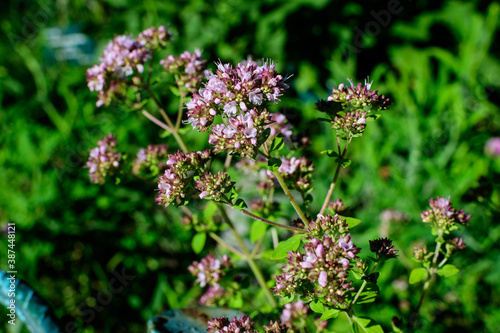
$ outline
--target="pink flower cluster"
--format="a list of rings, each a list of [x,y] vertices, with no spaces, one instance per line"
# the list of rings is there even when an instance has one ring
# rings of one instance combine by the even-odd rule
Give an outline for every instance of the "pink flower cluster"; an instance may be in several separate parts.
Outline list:
[[[283,176],[286,181],[291,184],[291,188],[303,193],[305,193],[311,189],[312,189],[312,173],[314,170],[314,163],[309,161],[305,157],[295,158],[297,157],[286,158],[282,157],[281,159],[282,163],[278,170]]]
[[[378,90],[372,91],[371,88],[372,82],[368,83],[366,79],[364,85],[359,82],[356,86],[353,81],[349,79],[350,87],[346,87],[343,83],[336,88],[332,88],[332,95],[328,96],[328,101],[332,101],[341,103],[345,106],[348,106],[352,109],[362,109],[371,106],[370,110],[376,109],[377,110],[386,110],[390,104],[389,99],[378,95]]]
[[[172,55],[167,56],[166,59],[160,61],[160,63],[164,69],[176,76],[176,82],[178,87],[181,87],[189,93],[195,92],[202,80],[203,76],[203,72],[206,62],[202,56],[200,50],[196,50],[192,53],[186,51],[176,58]]]
[[[218,317],[212,318],[208,323],[207,333],[259,333],[259,331],[254,328],[253,325],[254,324],[249,317],[245,315],[240,318],[234,317],[231,322],[227,317]],[[283,333],[288,332],[287,327],[279,322],[270,321],[269,325],[264,325],[264,329],[266,333]]]
[[[114,174],[119,170],[121,154],[116,152],[115,150],[117,143],[116,139],[113,134],[110,134],[99,141],[98,142],[98,147],[93,148],[90,152],[89,160],[87,161],[86,166],[89,170],[89,176],[92,182],[98,184],[104,184],[106,176]]]
[[[297,301],[295,302],[285,304],[285,308],[284,308],[280,317],[281,322],[287,327],[289,333],[298,332],[303,332],[307,328],[308,320],[311,316],[310,315],[310,306],[301,301]],[[316,332],[322,331],[326,326],[328,322],[324,321],[320,322],[318,319],[315,323]]]
[[[207,77],[208,81],[192,98],[187,104],[188,123],[200,131],[210,131],[209,142],[214,145],[214,152],[226,151],[247,157],[251,157],[255,154],[255,150],[258,146],[266,125],[271,124],[271,116],[264,106],[266,102],[278,102],[281,95],[287,87],[282,76],[276,72],[275,65],[267,61],[260,66],[254,60],[248,60],[240,63],[234,68],[227,64],[219,63],[215,73],[208,73]],[[212,126],[216,115],[226,119],[228,123],[223,123]]]
[[[168,168],[163,175],[159,176],[158,189],[158,195],[156,198],[156,202],[161,205],[167,206],[179,199],[188,198],[193,194],[194,188],[193,173],[204,173],[205,165],[211,157],[211,153],[208,149],[204,151],[192,152],[186,154],[180,151],[169,155],[167,163]]]
[[[429,202],[431,209],[425,211],[421,213],[421,218],[424,223],[432,223],[439,228],[443,228],[448,231],[455,228],[455,223],[466,226],[469,224],[471,216],[464,212],[464,210],[462,209],[458,211],[453,207],[450,199],[445,197],[438,197],[435,199],[430,198]]]
[[[133,164],[132,169],[135,174],[139,174],[147,170],[152,174],[156,176],[160,172],[164,170],[167,166],[166,161],[168,149],[167,145],[160,144],[158,145],[148,145],[146,149],[142,148],[138,151],[137,156]]]
[[[382,95],[378,95],[378,91],[371,91],[372,83],[365,80],[365,84],[358,83],[356,86],[353,81],[349,79],[350,87],[348,87],[342,83],[338,87],[332,89],[332,95],[329,96],[327,102],[321,101],[317,103],[317,108],[329,114],[331,119],[332,128],[337,130],[337,134],[344,139],[351,138],[355,136],[361,136],[365,129],[367,118],[372,111],[378,111],[387,109],[390,104],[390,100]]]
[[[343,199],[338,198],[334,201],[329,203],[327,208],[330,214],[334,215],[337,214],[342,214],[346,212],[349,208],[350,207],[346,206],[342,200]]]
[[[327,304],[332,304],[335,306],[346,306],[346,302],[347,292],[353,290],[352,281],[348,281],[349,272],[352,267],[351,262],[355,261],[357,257],[356,255],[360,250],[352,242],[350,234],[337,238],[326,235],[321,240],[316,238],[312,238],[304,245],[305,253],[293,252],[288,252],[288,261],[281,274],[276,277],[276,286],[273,290],[277,296],[286,296],[299,294],[304,299],[311,299],[324,298]]]
[[[158,28],[152,27],[140,33],[138,37],[134,39],[131,36],[123,35],[115,37],[106,47],[102,56],[100,59],[101,63],[92,67],[87,70],[87,79],[89,90],[98,92],[98,99],[96,106],[109,105],[113,98],[122,94],[130,83],[130,79],[144,71],[144,65],[152,56],[152,52],[155,48],[162,47],[171,37],[170,33],[162,26]]]
[[[234,266],[231,260],[227,255],[223,255],[220,259],[216,259],[215,255],[209,254],[199,262],[195,261],[187,268],[192,275],[197,277],[196,281],[202,287],[209,285],[215,286],[225,274],[223,269],[227,269]]]
[[[493,137],[488,140],[485,144],[484,148],[485,154],[494,158],[496,158],[500,157],[500,137]]]
[[[234,317],[232,321],[231,321],[226,317],[213,318],[212,320],[208,321],[208,325],[207,332],[210,333],[259,333],[259,331],[253,328],[253,323],[248,316],[245,315],[240,318]]]

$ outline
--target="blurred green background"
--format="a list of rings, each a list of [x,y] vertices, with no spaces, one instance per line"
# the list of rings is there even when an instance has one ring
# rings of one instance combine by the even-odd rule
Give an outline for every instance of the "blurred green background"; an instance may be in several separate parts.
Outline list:
[[[201,292],[198,288],[188,292],[194,281],[185,268],[196,258],[189,245],[193,233],[182,228],[177,211],[156,207],[152,186],[127,178],[118,185],[91,185],[84,165],[90,148],[110,131],[116,135],[121,148],[132,155],[147,144],[163,142],[156,127],[138,114],[113,107],[96,109],[96,96],[87,90],[85,70],[97,61],[105,44],[117,34],[137,33],[153,25],[164,25],[175,33],[175,41],[167,51],[174,54],[201,48],[212,67],[215,60],[237,63],[248,56],[274,59],[282,73],[293,76],[289,80],[291,87],[280,106],[298,132],[308,134],[313,143],[306,155],[316,163],[315,207],[318,211],[333,170],[332,162],[318,152],[334,145],[333,133],[318,121],[314,103],[327,97],[333,87],[349,78],[374,80],[374,87],[394,101],[394,105],[351,146],[349,155],[354,162],[344,172],[333,197],[341,197],[364,223],[352,231],[365,256],[369,240],[389,232],[402,256],[384,265],[381,280],[382,295],[374,307],[364,309],[388,330],[392,315],[409,316],[417,303],[421,286],[408,286],[405,282],[414,263],[410,258],[417,241],[433,242],[429,231],[418,218],[430,197],[450,195],[456,208],[465,208],[473,217],[469,229],[457,231],[469,246],[451,262],[463,270],[454,277],[438,283],[428,297],[417,326],[423,332],[496,332],[500,326],[500,249],[496,245],[500,237],[500,161],[484,154],[484,143],[491,137],[500,136],[499,92],[500,76],[499,3],[488,1],[379,1],[347,2],[316,0],[133,1],[129,0],[20,1],[12,0],[4,4],[0,16],[0,146],[0,226],[16,221],[17,275],[29,283],[50,303],[63,324],[74,320],[83,332],[145,332],[147,319],[161,310],[186,306]],[[98,293],[109,284],[114,269],[125,270],[135,279],[90,321],[78,311],[96,306]],[[391,207],[407,214],[409,222],[389,225],[381,223],[380,212]],[[6,233],[2,233],[1,268],[6,269]],[[202,140],[189,135],[188,144],[202,149]]]

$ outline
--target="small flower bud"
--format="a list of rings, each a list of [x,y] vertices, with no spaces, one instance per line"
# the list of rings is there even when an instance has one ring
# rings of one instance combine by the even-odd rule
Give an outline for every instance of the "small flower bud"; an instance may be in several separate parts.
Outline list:
[[[381,238],[371,241],[369,241],[370,245],[370,251],[376,254],[378,260],[383,259],[381,260],[386,260],[392,258],[396,258],[398,250],[395,250],[391,240],[388,238]]]

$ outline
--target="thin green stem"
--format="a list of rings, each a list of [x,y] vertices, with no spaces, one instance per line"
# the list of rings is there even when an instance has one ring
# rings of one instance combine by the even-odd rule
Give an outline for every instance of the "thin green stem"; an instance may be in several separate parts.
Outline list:
[[[209,235],[210,237],[233,253],[238,255],[242,257],[245,257],[243,253],[239,251],[230,245],[213,232],[210,232]]]
[[[293,197],[289,189],[279,171],[275,171],[274,174],[278,180],[283,190],[287,196],[292,205],[303,222],[307,229],[308,227],[309,229],[309,223],[305,215]]]
[[[283,225],[266,219],[252,213],[245,209],[241,209],[240,211],[244,214],[253,218],[260,221],[270,225],[283,228],[300,232],[307,232],[307,230],[301,228],[290,226]],[[234,207],[231,203],[227,202],[220,202],[232,208],[234,208]]]
[[[367,284],[367,280],[364,280],[363,283],[358,291],[349,307],[349,310],[353,309],[352,308],[355,304],[360,295],[363,291]],[[369,275],[373,273],[376,267],[378,266],[379,262],[375,262],[375,263],[370,272]]]
[[[435,251],[433,258],[432,263],[430,268],[428,268],[429,276],[424,284],[420,298],[416,309],[412,316],[414,316],[412,320],[408,322],[408,328],[412,328],[414,324],[419,313],[419,311],[423,303],[424,298],[432,283],[434,281],[437,269],[441,267],[447,260],[447,258],[445,258],[436,266],[442,244],[441,242],[437,241]],[[441,239],[443,236],[443,229],[438,229],[438,239]]]
[[[179,130],[182,118],[183,110],[183,101],[186,96],[185,92],[180,92],[180,98],[178,111],[176,123],[175,127],[175,131],[177,131]],[[179,86],[179,92],[181,88]]]
[[[148,112],[144,110],[142,110],[141,113],[150,120],[157,125],[167,131],[171,132],[173,130],[169,127],[164,123],[152,115]]]
[[[340,161],[337,165],[332,182],[331,183],[327,194],[320,211],[319,215],[323,215],[327,207],[336,184],[340,171],[341,164]],[[337,137],[337,141],[340,157],[338,158],[342,159],[345,157],[347,149],[351,141],[350,137],[346,142],[346,144],[342,153],[340,155],[340,143],[338,138]],[[319,222],[319,216],[315,222]]]
[[[270,290],[267,286],[266,282],[260,269],[252,258],[251,255],[243,241],[236,230],[232,222],[227,214],[223,205],[219,204],[218,206],[226,223],[229,225],[232,231],[244,254],[243,256],[248,263],[257,280],[259,284],[263,290],[269,302],[274,309],[277,305],[276,301]]]
[[[146,90],[157,106],[157,107],[159,111],[166,123],[166,125],[169,129],[168,131],[172,134],[177,142],[181,148],[185,153],[189,152],[189,150],[181,136],[180,136],[176,127],[172,122],[166,113],[162,106],[160,101],[157,98],[148,85],[144,85],[144,89]],[[179,108],[182,112],[182,104],[180,101],[180,106]],[[144,113],[146,111],[143,111],[143,115]],[[166,127],[161,126],[164,128]]]

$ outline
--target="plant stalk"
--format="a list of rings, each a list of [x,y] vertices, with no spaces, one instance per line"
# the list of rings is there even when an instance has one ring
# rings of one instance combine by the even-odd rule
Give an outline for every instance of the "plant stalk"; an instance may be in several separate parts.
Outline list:
[[[306,217],[297,203],[293,197],[289,189],[279,171],[275,171],[274,174],[278,180],[283,190],[287,196],[292,205],[303,222],[306,228],[309,228],[309,223]]]
[[[340,171],[341,164],[340,161],[337,165],[332,182],[331,183],[327,194],[320,211],[319,215],[323,215],[327,207],[336,184]],[[347,141],[343,151],[338,158],[342,159],[345,157],[347,149],[350,143],[351,139],[350,137]],[[340,153],[340,143],[338,137],[337,139],[338,147]],[[319,221],[319,216],[316,221],[317,224]]]
[[[355,304],[360,295],[363,291],[367,284],[367,280],[364,280],[363,283],[358,291],[349,307],[349,310],[353,309],[352,308]],[[378,266],[379,262],[375,262],[375,263],[370,272],[369,275],[373,273],[376,267]]]
[[[218,206],[226,223],[229,225],[239,244],[245,256],[243,256],[248,263],[257,280],[259,284],[263,290],[269,302],[274,309],[277,305],[276,301],[270,290],[267,286],[266,282],[260,269],[252,258],[250,253],[235,228],[232,222],[226,212],[223,205],[219,204]]]

